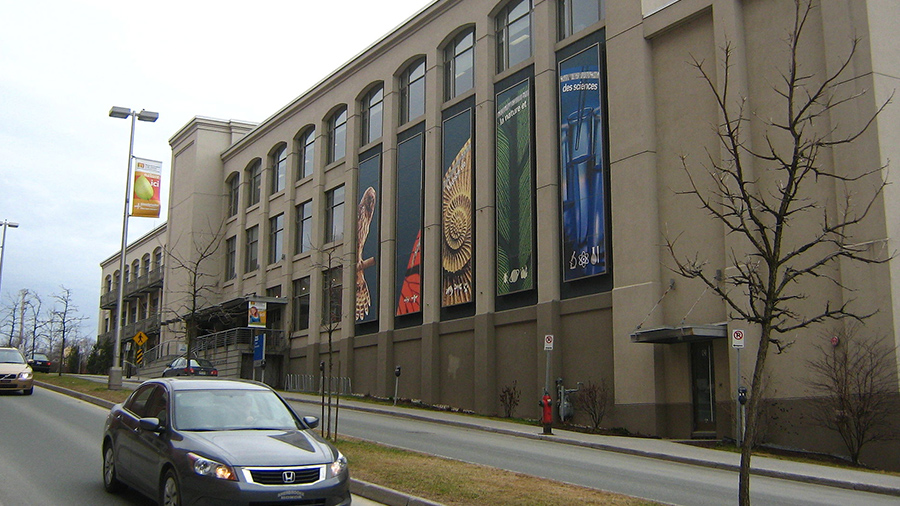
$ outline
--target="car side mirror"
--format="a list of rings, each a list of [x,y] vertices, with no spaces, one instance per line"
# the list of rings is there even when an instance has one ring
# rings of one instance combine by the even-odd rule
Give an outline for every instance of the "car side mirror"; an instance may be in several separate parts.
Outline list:
[[[309,429],[315,429],[319,424],[319,419],[314,416],[306,416],[302,418],[303,424]]]
[[[153,417],[147,417],[141,418],[138,422],[141,429],[146,431],[153,432],[160,432],[166,428],[161,424],[161,423],[159,418]]]

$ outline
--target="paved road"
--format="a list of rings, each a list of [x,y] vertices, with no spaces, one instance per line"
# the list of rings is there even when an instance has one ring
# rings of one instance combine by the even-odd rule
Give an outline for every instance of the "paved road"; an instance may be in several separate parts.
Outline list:
[[[550,442],[522,438],[447,425],[343,409],[340,413],[339,433],[409,449],[528,474],[677,505],[717,506],[737,503],[737,474],[733,472]],[[859,504],[896,506],[899,498],[760,476],[754,476],[751,481],[753,505],[786,505],[807,506]],[[302,403],[295,403],[299,412],[316,414],[317,407]]]
[[[151,506],[156,502],[130,491],[115,495],[107,494],[102,486],[100,441],[107,409],[36,386],[33,396],[23,396],[19,393],[0,392],[0,487],[0,506],[47,505],[116,505]],[[353,506],[370,506],[378,503],[354,496]]]

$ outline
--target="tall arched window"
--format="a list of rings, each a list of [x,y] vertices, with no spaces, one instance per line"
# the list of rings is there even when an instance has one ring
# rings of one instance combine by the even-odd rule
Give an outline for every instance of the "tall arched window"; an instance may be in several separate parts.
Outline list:
[[[445,84],[445,99],[449,100],[473,88],[474,84],[474,28],[470,28],[457,35],[444,50]]]
[[[314,169],[315,128],[309,127],[301,132],[295,139],[295,146],[298,157],[297,178],[301,179],[312,176]]]
[[[228,217],[235,216],[239,210],[240,194],[240,179],[239,174],[233,173],[227,181],[229,199],[228,202]]]
[[[498,72],[502,71],[530,58],[532,54],[531,19],[532,4],[531,0],[513,0],[499,12],[496,18],[496,32],[498,67]]]
[[[286,144],[282,143],[274,149],[270,157],[270,161],[272,168],[272,177],[270,189],[270,195],[284,190],[286,182],[287,164],[287,148]]]
[[[422,58],[410,64],[407,68],[401,75],[400,80],[400,124],[402,125],[424,114],[426,97],[425,92],[425,78],[426,60]]]
[[[328,125],[329,131],[328,133],[329,143],[328,163],[332,163],[344,158],[346,152],[347,108],[343,107],[329,117]]]
[[[383,110],[383,86],[379,85],[369,91],[362,100],[362,133],[363,135],[361,144],[364,145],[374,141],[382,136],[383,120],[382,122]]]
[[[247,201],[249,207],[259,203],[260,199],[261,181],[261,161],[256,158],[248,167],[245,172],[246,174],[246,181],[248,182],[247,193]]]

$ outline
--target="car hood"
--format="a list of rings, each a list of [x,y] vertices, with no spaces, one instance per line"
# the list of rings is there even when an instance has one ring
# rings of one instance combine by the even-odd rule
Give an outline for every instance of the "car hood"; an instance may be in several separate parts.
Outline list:
[[[197,450],[207,453],[208,458],[221,458],[231,465],[240,466],[294,466],[332,463],[335,459],[336,455],[328,445],[318,440],[306,431],[260,430],[242,430],[234,431],[192,432],[188,437],[198,443]]]
[[[26,370],[30,370],[30,367],[25,364],[7,363],[0,363],[0,375],[11,374],[17,374]]]

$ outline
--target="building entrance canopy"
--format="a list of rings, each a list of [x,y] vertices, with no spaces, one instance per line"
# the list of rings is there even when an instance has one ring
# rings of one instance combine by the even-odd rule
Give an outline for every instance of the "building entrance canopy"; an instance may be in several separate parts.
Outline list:
[[[635,343],[670,344],[695,342],[723,338],[727,337],[727,325],[723,323],[718,324],[693,325],[674,327],[660,327],[652,329],[642,330],[637,330],[631,334],[631,341]]]

